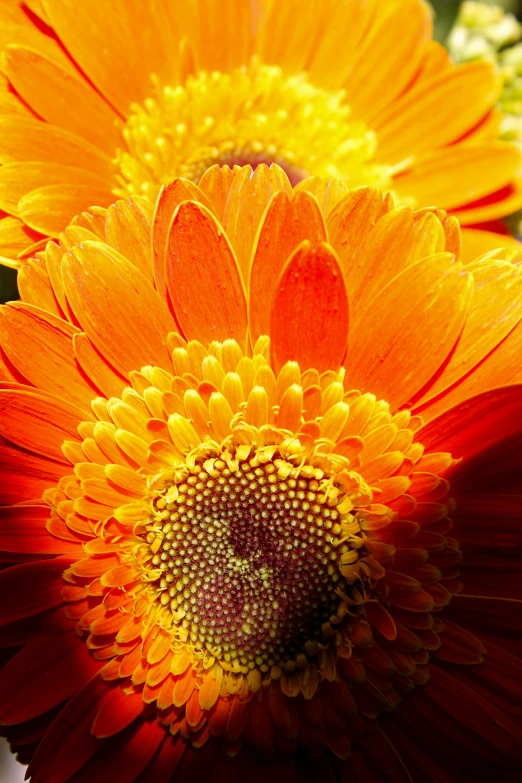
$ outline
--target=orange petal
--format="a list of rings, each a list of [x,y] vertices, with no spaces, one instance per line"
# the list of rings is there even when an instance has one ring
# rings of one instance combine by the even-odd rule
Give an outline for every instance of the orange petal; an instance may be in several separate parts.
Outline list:
[[[480,259],[467,265],[466,269],[472,273],[475,283],[465,324],[455,348],[439,375],[416,404],[421,405],[435,397],[468,373],[503,340],[522,318],[522,270],[508,262],[491,259]]]
[[[81,542],[74,543],[74,540],[64,540],[48,532],[46,525],[50,518],[50,510],[48,506],[28,505],[3,507],[0,523],[0,550],[8,552],[20,552],[48,554],[60,554],[71,555],[78,558],[82,556]]]
[[[312,7],[323,10],[322,19],[315,18],[313,27],[318,32],[311,60],[306,65],[311,81],[324,89],[337,89],[343,84],[361,45],[364,41],[372,25],[378,5],[377,0],[352,0],[348,3],[333,3],[322,6],[318,4]],[[289,20],[281,13],[283,9],[274,7],[276,17],[282,33],[279,43],[285,56],[287,56],[285,45],[289,27],[293,30],[295,18],[290,16],[292,12],[290,3],[288,9]],[[302,23],[308,28],[311,21],[306,13]],[[300,5],[296,3],[296,13],[300,15]],[[274,35],[272,29],[268,28],[268,36]]]
[[[29,304],[34,305],[54,315],[61,317],[62,313],[47,271],[47,266],[44,259],[39,253],[37,258],[32,258],[22,262],[18,274],[17,281],[20,298],[25,302]]]
[[[268,333],[270,320],[270,306],[277,289],[277,283],[279,275],[288,258],[304,240],[310,240],[314,245],[326,240],[326,230],[323,216],[315,199],[306,191],[297,192],[292,199],[285,191],[279,191],[272,197],[262,221],[254,247],[249,279],[249,324],[251,340],[254,342],[260,335]]]
[[[453,209],[454,214],[462,225],[470,225],[493,221],[518,211],[522,206],[522,182],[517,178],[504,187],[492,192],[487,193],[484,197]]]
[[[320,372],[339,368],[345,354],[348,336],[348,302],[340,268],[333,251],[325,242],[315,247],[304,241],[287,262],[280,276],[271,315],[270,328],[272,361],[277,372],[287,361],[296,360],[303,369],[314,367]]]
[[[4,55],[4,71],[18,93],[38,115],[51,124],[69,131],[91,142],[112,157],[117,146],[121,145],[121,137],[116,127],[117,116],[97,92],[82,78],[77,78],[54,62],[41,54],[24,46],[13,44],[7,46]]]
[[[131,370],[139,370],[143,365],[152,364],[170,370],[172,366],[167,348],[167,334],[176,328],[166,306],[148,280],[128,261],[116,252],[99,243],[87,241],[63,258],[62,273],[65,291],[70,305],[82,327],[96,347],[119,372],[125,375]]]
[[[257,51],[264,62],[277,65],[282,68],[284,72],[294,73],[305,69],[313,54],[315,41],[320,39],[320,34],[326,26],[329,19],[325,11],[324,4],[315,4],[307,8],[307,13],[303,14],[299,0],[290,0],[283,5],[264,4],[267,8],[257,43]],[[311,28],[316,33],[317,39],[311,38],[310,33]]]
[[[5,164],[26,161],[38,161],[61,164],[66,166],[79,167],[98,175],[108,184],[114,181],[115,168],[111,158],[88,142],[69,132],[35,119],[3,115],[0,119],[0,161]]]
[[[30,500],[38,502],[45,490],[57,484],[61,477],[66,473],[70,473],[70,464],[41,457],[29,453],[25,450],[14,446],[1,439],[0,444],[0,472],[2,477],[0,498],[3,504],[9,504],[23,502]]]
[[[66,183],[58,185],[47,185],[31,191],[22,197],[19,202],[19,215],[25,223],[35,230],[56,238],[74,216],[93,205],[104,205],[110,202],[113,198],[109,183],[104,188],[91,185]]]
[[[162,189],[156,203],[153,219],[151,239],[154,265],[154,278],[157,289],[166,301],[167,287],[165,265],[165,254],[169,229],[175,209],[184,201],[197,201],[212,211],[212,207],[202,190],[190,181],[182,178],[178,178]]]
[[[107,209],[105,224],[106,242],[132,263],[148,278],[152,279],[152,264],[150,246],[150,240],[153,211],[152,206],[147,199],[137,196],[133,196],[126,201],[120,200]]]
[[[14,215],[20,215],[19,200],[28,193],[43,186],[59,185],[64,186],[74,185],[83,187],[87,189],[94,188],[110,193],[110,189],[103,178],[84,169],[58,163],[22,161],[3,166],[0,187],[0,208]],[[64,223],[61,230],[65,227]]]
[[[254,8],[240,0],[227,0],[218,5],[212,0],[200,0],[194,7],[193,15],[184,14],[189,17],[191,25],[188,29],[188,38],[194,46],[196,60],[200,68],[211,71],[216,70],[227,72],[248,62],[252,53],[253,21]],[[201,19],[205,19],[205,24],[201,24]]]
[[[480,393],[499,386],[522,382],[522,369],[520,363],[520,358],[522,350],[522,320],[517,325],[497,347],[465,377],[439,397],[418,409],[424,421],[428,422],[445,411]]]
[[[18,218],[12,217],[4,217],[0,222],[0,263],[16,268],[21,264],[16,258],[31,245],[41,238],[41,234],[26,226]]]
[[[127,384],[123,377],[118,374],[110,365],[92,343],[85,333],[78,333],[73,335],[73,348],[75,356],[87,376],[97,389],[106,397],[120,396]]]
[[[231,184],[224,212],[222,223],[235,253],[244,280],[246,281],[249,268],[252,249],[261,219],[270,200],[274,193],[282,190],[291,195],[291,186],[287,176],[283,170],[274,163],[269,167],[261,163],[253,173],[250,166],[245,166],[239,170]]]
[[[175,313],[185,336],[189,339],[193,338],[207,344],[215,340],[235,339],[240,345],[244,345],[247,328],[246,300],[242,281],[233,251],[218,221],[206,207],[195,202],[183,202],[173,216],[168,238],[166,258],[167,285]]]
[[[515,173],[520,163],[520,154],[515,145],[499,141],[486,146],[452,147],[437,151],[416,162],[409,171],[394,178],[393,183],[394,190],[402,198],[414,198],[419,206],[434,204],[443,209],[453,209],[478,199],[506,185],[514,179]],[[458,170],[458,177],[453,176]]]
[[[19,723],[42,714],[69,698],[101,668],[101,663],[93,659],[84,641],[73,632],[42,635],[32,640],[5,665],[0,676],[1,710],[1,719],[3,724]]]
[[[131,566],[121,565],[104,572],[101,576],[101,582],[104,587],[121,587],[131,583],[140,577],[140,572],[132,567]]]
[[[346,101],[353,111],[355,117],[369,120],[401,94],[412,80],[422,60],[426,44],[431,37],[432,27],[431,14],[427,6],[414,0],[403,0],[399,3],[378,4],[377,16],[368,35],[365,36],[343,86],[346,90]],[[394,41],[394,46],[390,48],[389,41]]]
[[[208,199],[219,221],[223,222],[223,217],[231,186],[237,175],[240,169],[235,166],[233,171],[228,165],[220,167],[217,163],[206,170],[199,182],[199,187]]]
[[[176,680],[173,692],[173,704],[178,707],[183,706],[190,697],[196,685],[196,677],[192,668],[189,668],[180,676]]]
[[[10,87],[9,82],[3,75],[0,75],[0,114],[5,115],[16,115],[26,117],[32,117],[34,116],[30,109],[22,102],[19,99]]]
[[[36,51],[58,63],[70,72],[74,72],[74,67],[54,36],[43,34],[38,25],[26,12],[22,5],[15,3],[2,3],[2,26],[0,32],[0,49],[4,50],[8,45],[15,42]]]
[[[142,102],[151,92],[150,75],[155,74],[161,77],[168,75],[169,55],[176,42],[168,9],[164,4],[153,5],[145,4],[138,0],[116,0],[106,9],[102,21],[97,0],[85,0],[80,7],[72,0],[44,0],[43,5],[52,27],[65,47],[102,95],[125,117],[132,101]],[[98,56],[103,51],[103,57]]]
[[[223,668],[216,662],[211,669],[205,672],[204,678],[199,689],[199,705],[204,710],[209,710],[214,706],[219,697],[220,692],[223,679]]]
[[[378,125],[378,147],[376,158],[381,161],[390,164],[426,153],[455,141],[476,124],[495,102],[499,92],[499,77],[490,63],[476,61],[437,75],[429,81],[425,81],[416,88],[408,91],[380,115]],[[458,105],[459,111],[453,110]]]
[[[438,370],[457,340],[465,321],[474,280],[451,255],[444,253],[416,263],[407,268],[378,293],[371,305],[350,333],[350,346],[345,364],[348,384],[363,391],[375,391],[390,404],[392,410],[409,400]]]
[[[361,247],[369,235],[373,232],[375,224],[390,210],[390,204],[377,189],[364,186],[350,191],[336,204],[327,217],[328,240],[339,256],[341,267],[345,276],[350,273],[354,260],[358,255]]]
[[[81,410],[63,400],[37,392],[28,391],[27,387],[0,390],[0,422],[3,435],[13,443],[41,455],[60,461],[68,462],[62,452],[61,446],[64,440],[78,440],[77,428],[80,421],[86,417]]]
[[[9,359],[24,377],[37,387],[72,401],[90,414],[90,402],[96,395],[96,390],[79,370],[73,350],[73,337],[77,331],[73,326],[57,317],[29,304],[17,302],[0,308],[0,333],[3,348]]]
[[[445,250],[445,237],[443,227],[435,214],[428,212],[418,216],[413,215],[410,208],[404,207],[389,211],[378,221],[346,271],[345,279],[352,315],[352,324],[357,323],[377,294],[381,290],[404,269],[423,258]]]
[[[462,243],[461,260],[466,264],[484,254],[496,249],[506,247],[516,249],[522,252],[522,243],[510,235],[470,227],[461,229]]]
[[[335,179],[328,180],[322,177],[314,176],[305,178],[294,187],[294,195],[302,191],[306,191],[313,195],[319,205],[322,214],[326,216],[347,193],[350,189],[344,181],[339,179]]]

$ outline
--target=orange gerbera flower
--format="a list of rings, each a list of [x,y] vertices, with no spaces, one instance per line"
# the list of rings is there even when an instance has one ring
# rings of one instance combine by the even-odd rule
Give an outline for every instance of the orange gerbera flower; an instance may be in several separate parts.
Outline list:
[[[1,308],[0,331],[5,356],[0,395],[4,513],[0,529],[0,549],[9,567],[0,573],[2,644],[11,649],[0,677],[0,719],[11,742],[29,756],[39,742],[28,772],[35,783],[61,783],[255,780],[294,781],[470,781],[484,775],[499,782],[522,770],[520,641],[520,574],[513,553],[520,544],[520,477],[522,294],[521,255],[500,250],[464,267],[456,258],[459,226],[442,212],[396,208],[371,187],[348,191],[313,180],[293,189],[281,168],[210,168],[198,186],[179,178],[162,191],[155,209],[140,196],[83,214],[19,272],[22,300]]]
[[[8,265],[43,236],[58,237],[73,216],[95,204],[103,207],[128,194],[147,195],[154,202],[160,187],[180,175],[196,182],[211,164],[280,163],[294,184],[307,175],[341,178],[349,187],[372,185],[393,192],[397,201],[418,208],[435,205],[456,214],[463,225],[489,224],[522,207],[522,193],[515,179],[521,156],[514,144],[498,141],[501,113],[494,107],[502,84],[490,63],[476,62],[455,67],[442,47],[431,40],[431,11],[422,0],[321,0],[313,3],[236,0],[194,0],[189,3],[117,0],[105,5],[96,0],[32,0],[13,2],[2,5],[3,82],[0,86],[0,208],[6,214],[0,224],[0,255]],[[466,259],[513,240],[475,228],[465,232]]]

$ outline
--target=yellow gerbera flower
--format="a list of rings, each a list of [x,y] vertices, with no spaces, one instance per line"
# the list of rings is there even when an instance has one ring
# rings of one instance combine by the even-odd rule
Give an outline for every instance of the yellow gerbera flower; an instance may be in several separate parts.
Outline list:
[[[490,779],[507,780],[522,769],[520,645],[512,636],[520,624],[520,494],[521,385],[522,295],[521,255],[500,250],[464,267],[458,260],[458,223],[441,211],[399,209],[372,187],[343,192],[342,184],[306,182],[293,189],[282,169],[261,167],[210,169],[198,185],[179,178],[162,191],[155,209],[142,196],[84,213],[19,272],[22,300],[0,308],[0,332],[4,355],[0,399],[2,491],[1,556],[10,566],[0,572],[0,638],[9,655],[0,677],[0,719],[11,742],[35,754],[28,772],[35,783],[151,783],[181,781],[352,781],[363,783]]]
[[[431,40],[431,15],[424,1],[322,0],[313,3],[234,0],[195,0],[183,4],[150,0],[115,0],[107,5],[95,0],[47,0],[25,3],[10,2],[2,6],[3,81],[0,85],[0,162],[4,164],[0,187],[0,208],[8,215],[0,223],[0,255],[13,265],[18,254],[43,236],[57,237],[74,215],[94,204],[105,206],[131,193],[155,199],[160,186],[180,175],[197,182],[209,165],[279,163],[294,184],[307,175],[341,178],[351,187],[367,184],[393,191],[399,202],[419,208],[436,205],[457,215],[463,225],[484,224],[517,210],[522,204],[522,194],[514,178],[521,160],[515,145],[497,141],[501,114],[494,108],[502,84],[491,65],[481,62],[455,67],[442,47]],[[471,230],[466,259],[499,243],[497,235]]]

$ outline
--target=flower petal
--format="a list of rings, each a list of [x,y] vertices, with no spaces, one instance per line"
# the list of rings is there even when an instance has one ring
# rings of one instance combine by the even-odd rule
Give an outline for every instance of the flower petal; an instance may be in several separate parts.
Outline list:
[[[355,117],[368,121],[403,92],[410,82],[418,69],[424,54],[424,47],[431,37],[432,28],[431,15],[427,7],[412,0],[403,0],[399,3],[378,4],[376,19],[369,34],[365,36],[343,86],[346,90],[346,99],[352,110]],[[390,50],[389,41],[394,41],[395,45]]]
[[[522,317],[522,270],[511,263],[490,258],[478,260],[467,265],[466,269],[472,272],[475,283],[468,314],[462,333],[452,353],[441,372],[416,405],[421,405],[434,398],[468,373],[504,339],[518,323]]]
[[[83,639],[79,638],[74,631],[40,637],[31,641],[6,664],[0,675],[0,689],[1,699],[0,718],[3,724],[19,723],[42,714],[74,694],[76,690],[100,668],[102,663],[94,659]]]
[[[39,391],[32,391],[27,387],[7,389],[0,389],[0,427],[5,438],[17,445],[41,455],[60,461],[67,462],[60,447],[65,439],[72,440],[79,439],[77,429],[80,422],[86,418],[93,419],[92,415],[85,414],[70,403]]]
[[[97,187],[96,185],[76,184],[65,183],[57,185],[47,185],[31,191],[22,197],[19,202],[19,215],[26,224],[35,230],[53,237],[57,237],[70,220],[76,215],[94,205],[104,205],[110,203],[113,197],[110,187]]]
[[[173,34],[173,22],[165,5],[144,3],[140,0],[115,0],[106,8],[101,24],[98,0],[85,0],[80,7],[72,0],[44,0],[43,5],[51,25],[68,51],[97,88],[124,117],[133,101],[142,102],[151,92],[150,75],[155,73],[161,78],[169,74],[168,54],[175,45],[176,38]]]
[[[62,266],[63,283],[69,303],[82,327],[96,347],[119,372],[125,376],[130,371],[151,364],[170,370],[172,366],[167,348],[167,334],[176,328],[168,309],[148,280],[128,261],[115,251],[100,243],[85,241],[64,258]]]
[[[63,603],[61,595],[64,585],[62,575],[72,561],[66,558],[56,558],[26,563],[3,570],[0,574],[1,595],[0,624],[6,624],[27,617],[33,616]]]
[[[78,366],[73,349],[73,338],[78,330],[65,321],[32,305],[16,302],[0,308],[0,335],[3,348],[9,359],[21,374],[31,383],[39,388],[75,403],[90,414],[90,402],[96,395],[96,391]]]
[[[270,320],[270,306],[276,293],[278,280],[281,271],[290,256],[304,240],[308,240],[314,245],[326,240],[326,229],[323,216],[315,199],[306,191],[298,191],[292,199],[285,191],[279,191],[272,197],[260,226],[253,251],[249,279],[249,322],[250,336],[253,343],[261,335],[268,333]]]
[[[16,268],[21,264],[16,258],[31,245],[41,238],[41,234],[24,225],[22,221],[14,217],[5,217],[0,220],[0,262],[5,265]]]
[[[417,438],[429,451],[446,451],[451,453],[454,458],[463,458],[467,460],[486,452],[505,438],[515,432],[520,432],[522,428],[522,385],[514,385],[487,391],[464,401],[439,416],[417,432]]]
[[[63,707],[40,743],[31,762],[29,774],[36,779],[45,779],[46,777],[59,775],[59,780],[66,781],[101,747],[102,742],[89,733],[103,697],[111,686],[99,676],[95,675],[89,679],[73,697]]]
[[[476,124],[495,102],[500,88],[499,77],[489,63],[477,61],[456,67],[449,73],[444,72],[408,91],[379,116],[377,130],[379,139],[377,159],[390,164],[426,153],[455,141]],[[459,111],[450,111],[449,107],[459,106]]]
[[[291,185],[285,172],[278,165],[273,164],[269,167],[261,163],[252,173],[251,166],[246,166],[238,170],[231,183],[224,211],[222,223],[235,253],[243,279],[247,280],[252,250],[260,222],[273,194],[279,191],[284,191],[290,196],[292,192]]]
[[[4,504],[18,503],[28,501],[38,501],[45,490],[57,484],[63,475],[70,472],[70,464],[59,461],[51,460],[32,454],[28,454],[26,450],[10,444],[2,438],[0,442],[0,473],[2,477],[0,497],[0,501]]]
[[[115,123],[117,116],[102,98],[84,79],[76,77],[55,62],[28,47],[12,44],[7,46],[4,55],[4,70],[14,88],[36,113],[49,123],[82,137],[103,150],[112,157],[117,146],[121,144],[121,138]]]
[[[340,268],[334,252],[325,242],[315,246],[305,240],[288,260],[279,278],[270,320],[271,352],[273,365],[276,372],[288,361],[297,361],[303,370],[314,367],[320,372],[339,368],[345,354],[348,336],[348,302]]]
[[[22,262],[18,272],[17,281],[18,288],[21,300],[26,303],[41,308],[50,314],[57,316],[61,318],[62,313],[48,274],[45,260],[40,254],[39,257],[28,259]]]
[[[453,209],[482,197],[508,184],[512,179],[520,161],[520,153],[514,145],[501,141],[487,145],[464,147],[454,146],[428,154],[425,158],[416,162],[409,171],[395,177],[393,181],[394,190],[402,198],[414,198],[419,205],[434,204],[443,209]],[[460,172],[457,179],[454,175],[455,171]]]
[[[66,166],[79,167],[99,176],[109,183],[114,181],[114,165],[110,157],[86,141],[69,132],[35,119],[10,116],[1,116],[0,121],[0,161],[5,164],[26,161],[38,161],[61,164]]]
[[[387,400],[393,410],[406,402],[429,381],[445,360],[457,340],[465,322],[473,281],[471,275],[447,252],[418,262],[408,267],[379,292],[350,333],[349,349],[345,364],[347,371],[347,383],[364,391],[379,391],[379,396]]]
[[[189,201],[181,204],[173,216],[167,241],[166,262],[167,284],[174,311],[185,336],[207,344],[215,340],[235,339],[242,347],[245,343],[247,324],[246,298],[241,277],[233,251],[221,226],[211,212],[200,203]]]
[[[462,238],[462,247],[461,260],[466,264],[476,259],[480,256],[488,252],[502,248],[507,247],[522,251],[522,244],[512,236],[497,232],[474,228],[462,228],[461,232]]]
[[[94,721],[91,731],[94,736],[100,738],[112,736],[125,728],[137,717],[142,713],[145,707],[141,692],[126,694],[120,687],[116,686],[106,694],[101,703],[99,711]]]
[[[20,552],[48,554],[62,554],[81,557],[83,553],[80,540],[76,543],[59,538],[48,531],[46,525],[50,518],[50,510],[48,506],[28,505],[3,507],[0,523],[0,550],[10,552]]]
[[[161,190],[155,206],[151,240],[154,264],[154,278],[157,289],[163,298],[167,300],[167,288],[165,266],[165,254],[169,229],[176,208],[184,201],[193,201],[200,202],[212,212],[212,206],[203,192],[191,181],[181,178],[177,178]]]

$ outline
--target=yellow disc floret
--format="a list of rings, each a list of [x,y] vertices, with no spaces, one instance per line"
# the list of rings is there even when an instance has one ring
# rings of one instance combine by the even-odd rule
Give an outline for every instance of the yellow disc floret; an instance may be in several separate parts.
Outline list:
[[[344,477],[302,461],[304,452],[292,439],[286,445],[257,447],[227,445],[209,451],[207,447],[195,451],[191,460],[162,479],[166,487],[154,498],[147,540],[150,545],[147,579],[154,584],[160,603],[169,609],[174,636],[192,644],[195,654],[208,651],[227,669],[244,673],[255,667],[266,673],[273,667],[295,668],[297,659],[316,655],[332,635],[330,620],[337,626],[346,614],[346,606],[340,596],[350,591],[349,585],[360,572],[355,565],[362,539],[353,535],[360,530],[351,513],[354,505],[342,487]],[[349,484],[360,491],[362,479]],[[348,578],[344,581],[340,566]]]

